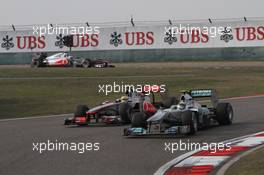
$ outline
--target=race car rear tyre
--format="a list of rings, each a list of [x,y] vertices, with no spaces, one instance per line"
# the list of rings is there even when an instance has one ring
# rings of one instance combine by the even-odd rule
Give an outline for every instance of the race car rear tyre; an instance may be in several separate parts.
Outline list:
[[[90,59],[85,59],[82,64],[83,67],[86,68],[90,68],[92,66],[91,61]]]
[[[185,125],[189,126],[190,130],[189,128],[189,132],[186,133],[186,135],[193,135],[197,132],[198,128],[198,123],[197,118],[194,112],[190,111],[184,111],[186,112],[182,112],[181,116],[182,124],[183,126],[187,126]]]
[[[147,123],[145,117],[144,118],[144,113],[140,112],[137,112],[132,115],[131,127],[140,127],[145,128],[147,127]]]
[[[219,103],[216,108],[216,116],[215,118],[217,122],[221,125],[231,125],[233,120],[233,116],[234,117],[232,105],[229,103]]]
[[[87,105],[78,105],[76,108],[76,110],[74,114],[75,117],[86,116],[86,113],[89,109]]]
[[[132,110],[130,105],[129,104],[125,102],[126,103],[121,103],[119,107],[119,114],[121,118],[122,122],[130,123],[132,118],[131,114],[131,110]]]
[[[174,105],[178,104],[178,101],[176,97],[169,97],[164,103],[164,107],[166,108],[170,108],[173,104]]]

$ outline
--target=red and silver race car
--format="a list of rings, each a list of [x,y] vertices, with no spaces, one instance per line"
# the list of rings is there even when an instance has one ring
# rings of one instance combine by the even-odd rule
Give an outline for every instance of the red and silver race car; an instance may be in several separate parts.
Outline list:
[[[77,106],[73,117],[67,118],[64,121],[64,125],[78,125],[80,126],[98,124],[120,124],[127,123],[127,121],[123,121],[120,115],[119,109],[121,104],[128,100],[128,96],[122,96],[121,98],[111,102],[107,101],[104,102],[99,105],[94,107],[90,109],[87,105],[79,105]],[[136,103],[136,101],[130,101],[130,103]]]
[[[32,58],[31,65],[31,67],[85,67],[83,68],[96,67],[100,68],[109,67],[115,67],[115,66],[110,64],[110,62],[106,60],[98,59],[93,60],[88,58],[76,58],[72,56],[68,53],[66,52],[62,52],[64,53],[59,53],[49,56],[48,57],[46,53],[35,53]]]
[[[79,125],[79,126],[91,124],[122,124],[121,117],[120,119],[119,112],[119,106],[121,102],[121,100],[117,100],[113,102],[110,102],[107,101],[93,108],[89,109],[87,105],[78,105],[74,114],[74,117],[66,118],[64,122],[64,125]]]
[[[33,56],[31,64],[31,67],[45,67],[52,66],[61,67],[72,66],[72,59],[74,58],[67,53],[59,53],[49,56],[48,57],[46,53],[35,53]]]
[[[168,107],[176,103],[174,97],[165,98],[167,99],[162,102],[156,102],[153,91],[148,95],[144,94],[146,93],[129,92],[126,95],[117,100],[113,102],[109,102],[107,101],[93,108],[89,109],[87,105],[78,105],[75,112],[73,117],[66,118],[63,125],[76,125],[83,126],[81,125],[100,124],[123,124],[130,123],[133,119],[133,114],[141,110],[147,116],[151,116],[156,113],[157,110],[161,107]]]

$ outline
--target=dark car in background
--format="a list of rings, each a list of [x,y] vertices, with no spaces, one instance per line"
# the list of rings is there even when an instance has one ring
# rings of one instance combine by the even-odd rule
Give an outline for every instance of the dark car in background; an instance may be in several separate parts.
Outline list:
[[[68,53],[66,52],[58,53],[48,56],[47,57],[47,53],[42,53],[34,53],[32,57],[31,66],[32,68],[39,67],[80,67],[87,68],[94,67],[99,68],[116,67],[109,62],[111,61],[100,59],[93,59],[78,57],[74,57]]]

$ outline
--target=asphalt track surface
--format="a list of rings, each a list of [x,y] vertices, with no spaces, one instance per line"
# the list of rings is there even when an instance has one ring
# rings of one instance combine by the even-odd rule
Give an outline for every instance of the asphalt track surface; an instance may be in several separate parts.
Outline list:
[[[167,75],[144,75],[132,76],[134,75],[128,76],[106,76],[102,77],[94,76],[90,76],[84,77],[86,76],[80,77],[65,77],[67,76],[59,77],[0,77],[0,80],[57,80],[74,79],[121,79],[140,78],[153,78],[174,77],[180,77],[195,76],[192,74],[188,74],[184,73],[186,74]]]
[[[178,151],[173,154],[163,150],[165,142],[178,143],[180,139],[184,142],[217,142],[257,132],[264,130],[264,97],[257,97],[259,98],[229,100],[233,106],[235,113],[234,125],[229,126],[214,127],[206,130],[200,131],[195,136],[189,137],[165,138],[125,138],[121,136],[124,126],[114,127],[94,127],[68,128],[62,125],[64,117],[37,118],[26,120],[22,120],[0,121],[0,175],[15,175],[19,174],[32,175],[45,175],[49,174],[64,175],[81,175],[85,174],[94,175],[142,175],[153,174],[158,168],[172,159],[186,152]],[[40,154],[32,150],[32,142],[45,142],[49,139],[54,141],[56,140],[64,142],[100,142],[100,151],[96,152],[87,152],[83,154],[79,154],[75,152],[47,152]]]

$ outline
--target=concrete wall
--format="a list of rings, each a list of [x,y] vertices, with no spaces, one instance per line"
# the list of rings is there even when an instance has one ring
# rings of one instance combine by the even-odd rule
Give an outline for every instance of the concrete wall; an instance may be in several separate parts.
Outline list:
[[[92,58],[98,58],[109,59],[115,62],[145,61],[155,61],[188,60],[264,60],[264,47],[249,47],[245,48],[210,48],[188,49],[161,49],[139,50],[125,50],[103,51],[84,51],[72,52],[72,55],[85,57]],[[0,53],[0,64],[29,64],[31,60],[32,53]],[[51,52],[48,54],[52,54]]]

